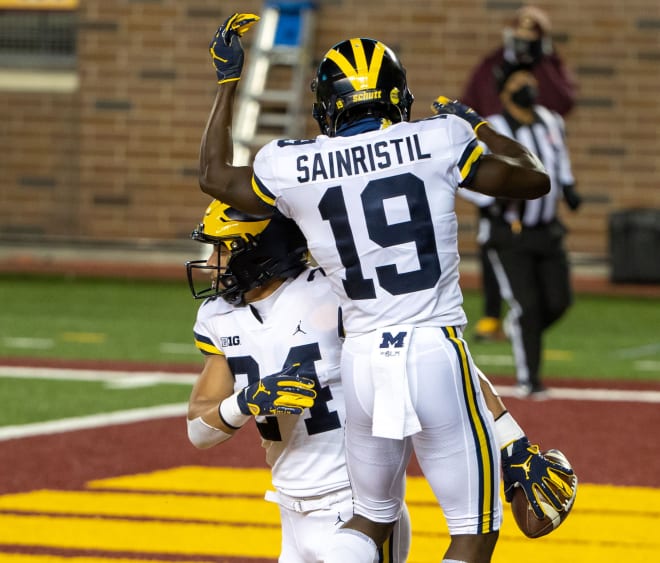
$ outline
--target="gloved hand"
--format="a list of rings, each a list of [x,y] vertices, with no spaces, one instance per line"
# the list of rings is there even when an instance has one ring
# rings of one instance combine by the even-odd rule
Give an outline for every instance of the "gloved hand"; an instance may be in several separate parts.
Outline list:
[[[440,96],[433,102],[431,107],[435,114],[439,115],[446,114],[453,114],[469,122],[475,132],[482,125],[488,122],[470,107],[456,100],[451,100],[444,96]]]
[[[573,475],[573,470],[550,461],[540,453],[538,445],[531,445],[525,435],[502,449],[502,465],[505,499],[511,503],[515,486],[521,486],[536,515],[540,519],[544,517],[544,512],[538,501],[543,500],[555,507],[559,511],[563,511],[566,507],[566,503],[571,499],[572,491],[566,491],[568,496],[560,498],[548,485],[548,481],[556,484],[561,481],[556,475]]]
[[[280,373],[269,375],[252,384],[245,387],[237,396],[238,407],[243,414],[256,416],[260,415],[287,414],[301,415],[305,408],[313,407],[317,394],[314,388],[314,381],[308,378],[293,375],[299,365],[297,364]]]
[[[568,206],[572,211],[576,211],[582,203],[582,198],[576,191],[573,185],[564,185],[563,190],[564,198]]]
[[[219,27],[210,43],[209,48],[219,84],[239,80],[244,62],[244,53],[239,38],[255,23],[261,18],[254,14],[234,13]]]

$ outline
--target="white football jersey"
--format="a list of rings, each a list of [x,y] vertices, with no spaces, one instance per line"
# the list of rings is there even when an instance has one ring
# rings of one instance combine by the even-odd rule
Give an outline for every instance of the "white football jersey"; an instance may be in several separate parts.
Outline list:
[[[244,307],[233,307],[220,298],[205,301],[200,308],[194,328],[195,343],[204,354],[225,354],[235,378],[234,390],[238,390],[266,376],[276,373],[295,363],[301,363],[297,373],[317,381],[316,389],[318,394],[315,405],[300,416],[285,415],[256,417],[256,421],[266,453],[267,463],[272,467],[272,483],[280,492],[297,497],[315,496],[349,486],[344,454],[343,427],[345,415],[339,368],[341,342],[338,331],[338,301],[321,270],[303,271],[296,279],[288,280],[270,296]]]
[[[296,221],[306,237],[312,255],[326,273],[342,303],[344,324],[347,334],[369,332],[380,327],[403,323],[434,326],[458,326],[466,323],[459,283],[457,234],[458,229],[454,206],[457,187],[476,170],[482,150],[470,125],[464,120],[452,115],[443,115],[416,122],[403,122],[384,129],[346,137],[318,136],[315,140],[296,141],[274,140],[259,151],[254,160],[253,189],[262,200]]]

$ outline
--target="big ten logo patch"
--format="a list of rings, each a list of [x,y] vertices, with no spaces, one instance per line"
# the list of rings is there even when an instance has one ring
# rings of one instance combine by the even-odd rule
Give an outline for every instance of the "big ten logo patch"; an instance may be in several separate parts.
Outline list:
[[[240,337],[237,335],[233,336],[223,337],[220,338],[221,346],[224,347],[235,346],[240,345]]]

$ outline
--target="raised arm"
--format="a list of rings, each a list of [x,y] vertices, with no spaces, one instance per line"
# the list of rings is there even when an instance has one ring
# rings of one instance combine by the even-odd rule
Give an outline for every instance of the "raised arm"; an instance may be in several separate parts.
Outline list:
[[[452,114],[462,118],[472,125],[479,140],[486,144],[492,153],[482,156],[475,175],[463,186],[490,196],[519,199],[535,199],[548,193],[550,189],[550,179],[542,163],[532,152],[516,141],[497,132],[478,114],[471,108],[457,101],[441,96],[431,105],[436,114]]]
[[[239,37],[260,18],[252,14],[234,14],[219,27],[210,44],[209,49],[218,80],[218,86],[214,102],[201,140],[199,182],[201,190],[211,196],[248,213],[259,215],[269,215],[270,211],[255,194],[251,187],[252,173],[252,166],[233,166],[233,149],[232,126],[234,100],[243,65],[244,55]]]

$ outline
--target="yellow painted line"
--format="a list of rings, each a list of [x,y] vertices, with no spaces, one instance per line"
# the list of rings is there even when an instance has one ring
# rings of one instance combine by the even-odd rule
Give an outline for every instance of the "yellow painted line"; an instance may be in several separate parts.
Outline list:
[[[73,10],[77,8],[79,4],[79,0],[0,0],[0,8],[7,9],[21,9],[54,10],[58,9],[67,10]]]
[[[173,469],[92,481],[87,491],[38,491],[0,496],[0,539],[0,543],[39,547],[133,552],[145,556],[161,552],[218,558],[232,556],[277,558],[280,542],[278,507],[259,498],[270,485],[270,471],[263,469],[237,469],[198,467],[180,467]],[[651,563],[660,552],[660,536],[656,532],[660,518],[660,489],[580,484],[577,500],[571,515],[561,528],[544,538],[533,540],[525,538],[516,526],[505,502],[505,519],[492,563],[531,561],[538,563],[553,563],[557,561]],[[406,496],[412,520],[413,539],[409,563],[436,563],[447,548],[449,540],[444,519],[425,480],[420,477],[409,477]],[[230,494],[234,497],[197,496],[193,493]],[[43,560],[25,559],[11,563],[47,563]],[[152,518],[159,521],[127,520],[120,517]],[[37,516],[34,512],[48,512],[62,516]],[[158,491],[172,491],[180,494],[163,494]],[[105,519],[91,516],[113,516]]]
[[[0,514],[0,543],[24,546],[40,546],[60,549],[99,550],[120,552],[190,554],[205,556],[241,556],[278,558],[280,544],[280,527],[235,526],[227,525],[137,521],[58,517]],[[253,514],[252,522],[259,522],[261,514]]]
[[[193,466],[183,466],[176,468],[135,475],[130,475],[91,481],[86,484],[90,488],[154,491],[167,491],[181,493],[238,494],[262,495],[265,490],[272,488],[270,475],[270,471],[265,469],[229,468]]]
[[[261,498],[232,497],[228,498],[155,494],[119,493],[102,493],[91,491],[76,491],[42,490],[33,492],[0,496],[0,510],[7,511],[42,513],[82,516],[86,515],[120,518],[147,518],[167,520],[182,520],[216,522],[226,524],[237,524],[255,522],[254,515],[259,514],[259,524],[279,527],[279,512],[276,504],[264,502],[262,493]]]
[[[102,343],[106,341],[107,337],[106,333],[78,332],[64,332],[59,335],[63,341],[68,342],[96,344]]]
[[[531,562],[536,563],[578,562],[583,563],[648,563],[657,561],[658,553],[658,546],[638,546],[632,550],[627,546],[604,545],[587,536],[581,545],[569,544],[561,544],[553,534],[558,534],[559,530],[549,536],[534,540],[528,539],[521,535],[516,539],[500,536],[491,563]],[[440,539],[421,537],[414,534],[408,563],[437,563],[449,544],[449,536]]]
[[[605,506],[595,513],[577,505],[561,527],[549,536],[559,543],[578,545],[589,541],[633,547],[637,545],[654,545],[660,551],[660,539],[649,534],[660,519],[658,512],[635,512],[631,510],[623,510],[619,512],[608,512]],[[419,534],[430,535],[446,531],[441,511],[438,507],[425,506],[409,503],[409,511],[414,519],[413,530]],[[514,521],[507,502],[505,506],[504,522],[500,536],[507,539],[528,541],[518,529]]]
[[[574,352],[567,350],[547,349],[543,351],[543,358],[548,360],[559,361],[571,361],[574,357]]]
[[[648,563],[656,560],[660,549],[660,539],[654,531],[660,521],[660,489],[606,486],[586,484],[580,484],[575,506],[571,514],[558,530],[543,538],[533,540],[525,538],[518,529],[511,514],[509,504],[505,503],[504,521],[492,563],[509,563],[513,561],[533,561],[537,563],[555,563],[559,561],[578,561],[582,563],[602,563],[624,561],[628,563]],[[413,539],[409,563],[429,563],[437,560],[447,547],[449,540],[441,510],[429,502],[421,504],[407,496],[413,531]],[[414,487],[424,486],[409,478],[408,492]]]
[[[16,554],[11,553],[0,553],[0,563],[86,563],[182,563],[190,563],[190,560],[169,560],[160,562],[160,560],[152,558],[146,559],[135,559],[94,557],[89,555],[82,557],[73,557],[42,555]],[[200,560],[194,563],[217,563],[217,561],[210,560],[206,561]]]
[[[425,478],[417,477],[407,477],[406,488],[406,500],[408,503],[415,502],[421,503],[426,502],[436,506],[437,502],[429,485]]]

